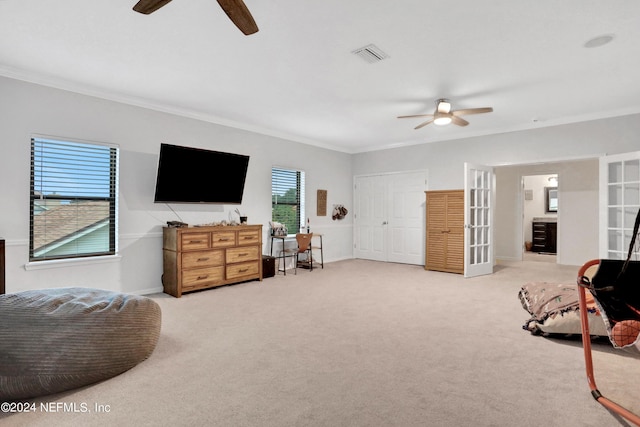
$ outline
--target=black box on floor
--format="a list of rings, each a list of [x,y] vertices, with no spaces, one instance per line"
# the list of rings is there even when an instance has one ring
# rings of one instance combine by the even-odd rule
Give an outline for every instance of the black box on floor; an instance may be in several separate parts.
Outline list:
[[[275,275],[275,257],[266,255],[263,255],[262,258],[263,274],[263,278],[274,277]]]

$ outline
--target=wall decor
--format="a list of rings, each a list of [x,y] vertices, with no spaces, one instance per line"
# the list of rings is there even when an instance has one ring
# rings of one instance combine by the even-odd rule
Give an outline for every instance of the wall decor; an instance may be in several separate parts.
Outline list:
[[[317,190],[317,216],[326,216],[327,214],[327,190]]]
[[[347,215],[348,211],[343,205],[339,204],[333,206],[332,219],[335,220],[341,220]]]

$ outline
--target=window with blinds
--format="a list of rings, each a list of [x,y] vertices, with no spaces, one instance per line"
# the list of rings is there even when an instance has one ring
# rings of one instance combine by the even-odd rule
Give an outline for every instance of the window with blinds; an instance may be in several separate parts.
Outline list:
[[[289,233],[296,233],[305,225],[304,192],[305,184],[304,171],[285,169],[273,167],[272,170],[272,221],[281,223],[286,225]]]
[[[116,254],[118,170],[118,149],[113,146],[38,138],[32,138],[31,144],[30,227],[30,239],[29,256],[32,261]]]

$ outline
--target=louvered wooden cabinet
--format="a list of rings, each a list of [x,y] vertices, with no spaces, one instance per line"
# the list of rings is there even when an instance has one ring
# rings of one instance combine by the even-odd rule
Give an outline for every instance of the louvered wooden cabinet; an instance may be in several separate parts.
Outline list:
[[[183,293],[255,279],[262,280],[262,225],[242,225],[240,226],[229,226],[169,228],[165,227],[163,231],[163,284],[164,292],[179,298]]]
[[[426,246],[425,269],[455,273],[464,273],[464,190],[441,190],[439,191],[426,191]]]

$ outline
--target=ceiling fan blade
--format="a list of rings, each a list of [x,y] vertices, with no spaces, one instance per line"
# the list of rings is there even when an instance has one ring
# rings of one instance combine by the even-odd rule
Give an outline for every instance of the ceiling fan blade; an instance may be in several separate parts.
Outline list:
[[[165,5],[172,0],[139,0],[133,8],[134,11],[144,14],[149,14],[154,12]]]
[[[231,20],[245,35],[249,35],[258,32],[258,28],[250,12],[242,0],[217,0],[219,4]]]
[[[433,114],[421,114],[419,115],[415,115],[399,116],[396,118],[409,118],[426,117],[433,117]]]
[[[475,114],[488,113],[493,111],[493,107],[482,107],[484,108],[480,108],[462,109],[453,111],[452,114],[456,116],[468,115]]]
[[[420,124],[414,128],[416,130],[421,128],[433,122],[435,120],[432,118]]]
[[[470,123],[469,122],[461,118],[454,115],[451,115],[451,123],[452,123],[459,126],[466,126]]]

